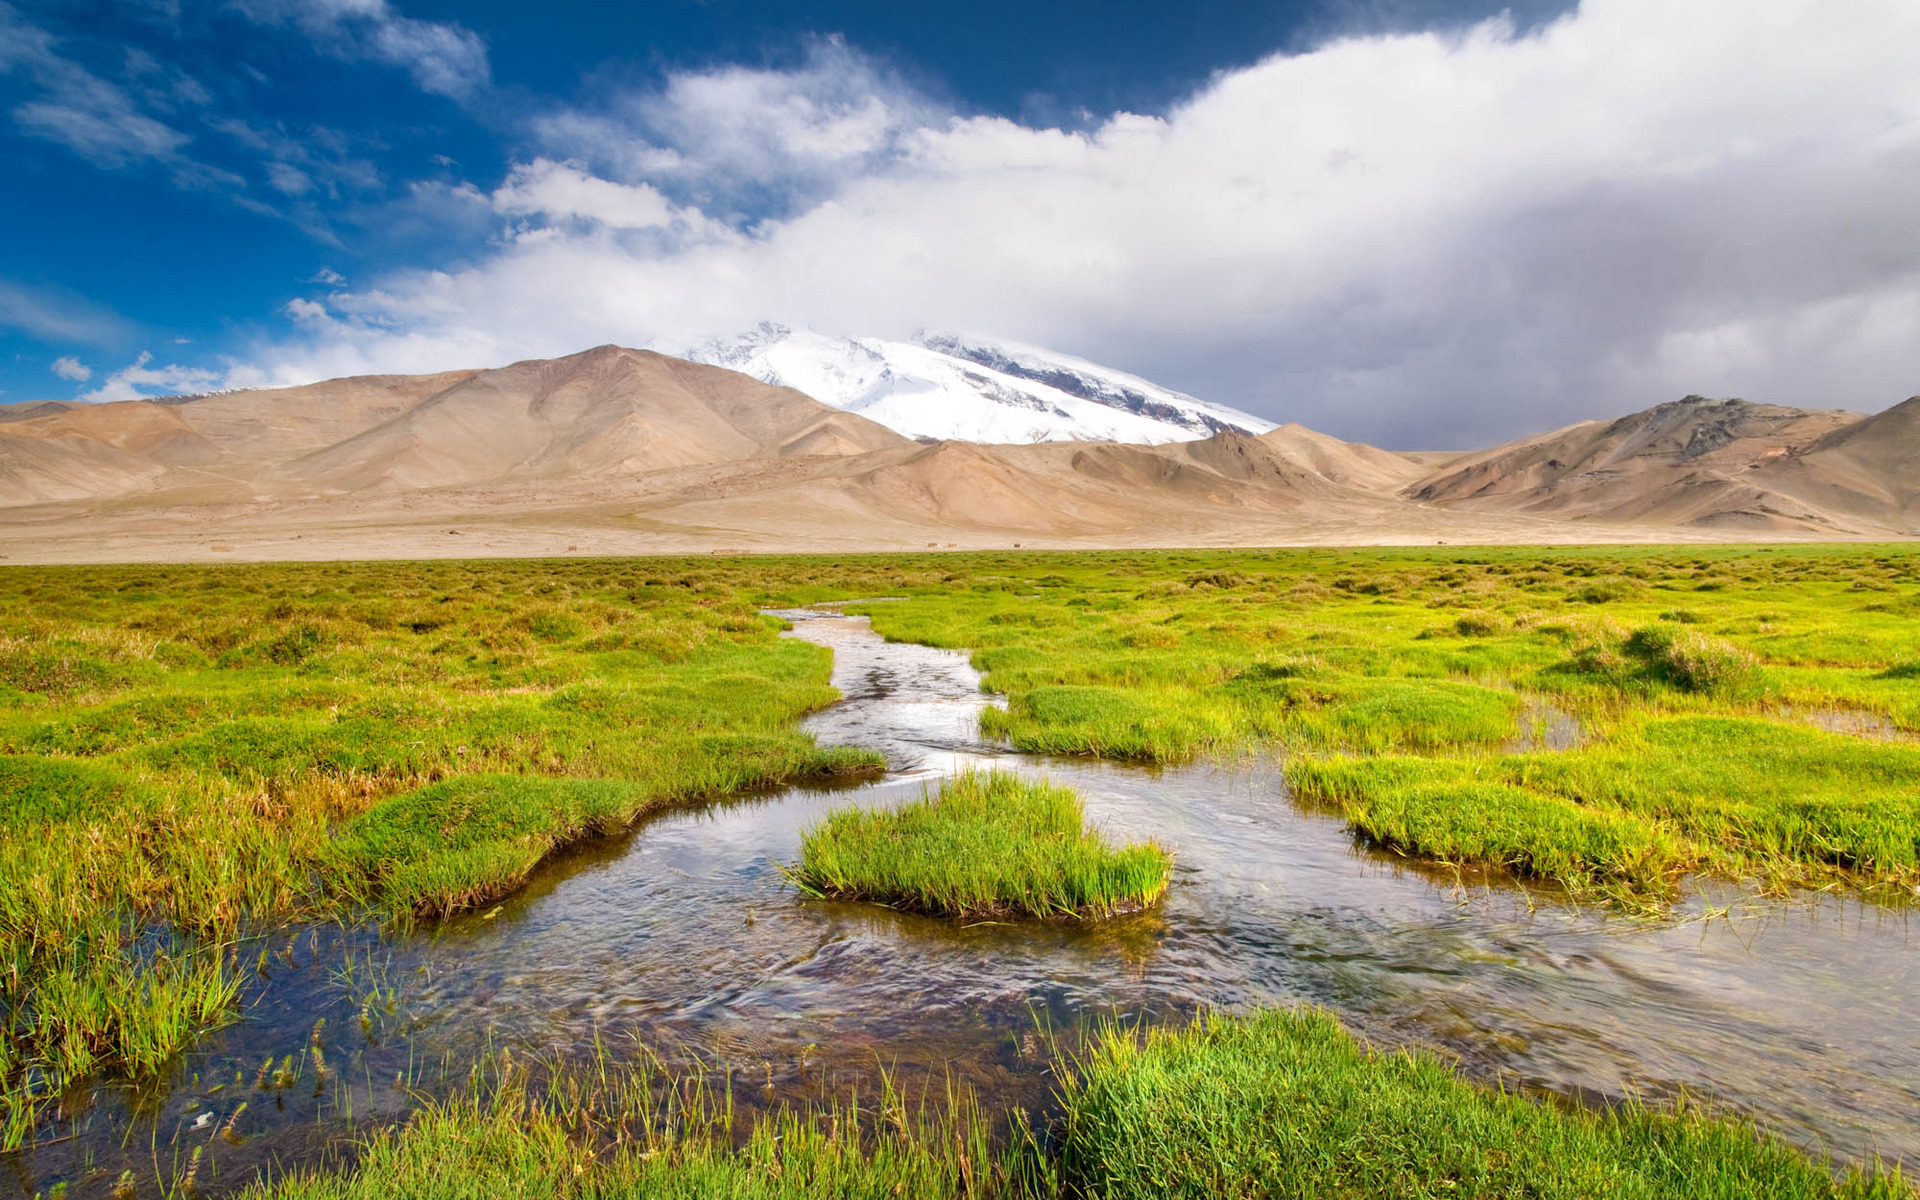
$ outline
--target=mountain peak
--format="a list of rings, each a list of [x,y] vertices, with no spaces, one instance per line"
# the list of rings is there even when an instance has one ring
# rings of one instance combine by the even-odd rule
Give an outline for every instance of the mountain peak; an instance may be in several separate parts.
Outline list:
[[[1158,386],[1142,378],[1052,351],[977,337],[921,331],[908,341],[831,336],[765,321],[738,336],[709,341],[681,352],[691,360],[737,370],[770,384],[793,387],[833,406],[868,417],[907,436],[925,440],[953,439],[984,443],[1027,443],[1053,441],[1114,441],[1155,444],[1201,439],[1229,429],[1259,435],[1274,426],[1258,417]]]

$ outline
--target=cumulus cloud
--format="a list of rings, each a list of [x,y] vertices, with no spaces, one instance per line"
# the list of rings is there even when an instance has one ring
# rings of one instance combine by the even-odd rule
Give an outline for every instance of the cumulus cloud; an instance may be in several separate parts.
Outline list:
[[[490,253],[458,270],[401,272],[329,298],[303,334],[259,352],[264,372],[282,382],[372,370],[428,370],[568,352],[603,341],[673,345],[774,318],[829,331],[894,335],[945,327],[1051,345],[1269,416],[1399,445],[1459,445],[1643,406],[1691,392],[1877,409],[1920,388],[1920,81],[1920,8],[1905,0],[1587,0],[1573,13],[1523,32],[1501,19],[1456,32],[1358,35],[1219,75],[1162,116],[1120,113],[1080,131],[950,113],[836,42],[789,72],[727,68],[675,75],[661,87],[541,121],[548,156],[521,163],[491,195],[453,189],[503,222]]]
[[[82,383],[92,377],[92,370],[74,356],[61,356],[53,361],[50,368],[55,375],[63,379]]]
[[[840,186],[899,159],[925,128],[945,121],[949,114],[872,59],[854,52],[839,37],[813,40],[800,66],[783,70],[732,65],[670,74],[662,87],[616,95],[598,110],[567,109],[542,115],[533,122],[535,134],[555,152],[626,182],[650,181],[678,200],[721,212],[783,212],[822,200]]]
[[[657,189],[646,185],[625,185],[596,177],[574,164],[554,162],[543,158],[514,168],[505,184],[491,195],[493,210],[507,216],[536,217],[551,223],[580,222],[618,228],[651,228],[669,224],[674,210]]]
[[[221,380],[218,373],[209,369],[177,365],[151,366],[152,354],[143,350],[131,364],[107,376],[98,389],[82,394],[81,399],[94,402],[115,402],[137,400],[157,395],[198,393],[214,387]]]
[[[240,0],[237,9],[257,22],[295,26],[322,51],[345,60],[374,62],[408,71],[421,90],[455,99],[465,99],[487,86],[491,77],[486,46],[478,35],[457,23],[425,21],[405,16],[384,0]]]

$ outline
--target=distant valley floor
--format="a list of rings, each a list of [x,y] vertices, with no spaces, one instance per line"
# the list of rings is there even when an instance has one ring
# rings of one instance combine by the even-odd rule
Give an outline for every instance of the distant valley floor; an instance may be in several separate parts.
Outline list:
[[[1234,522],[1158,521],[1135,529],[1065,532],[918,525],[899,520],[824,520],[818,512],[791,512],[747,496],[731,503],[645,506],[602,499],[583,504],[575,497],[501,503],[496,498],[457,493],[332,502],[310,501],[180,507],[166,510],[73,508],[0,513],[0,565],[128,562],[302,561],[712,554],[815,554],[1023,548],[1073,550],[1155,547],[1546,545],[1888,540],[1887,535],[1828,535],[1782,530],[1609,525],[1470,513],[1410,505],[1397,512],[1266,514]]]

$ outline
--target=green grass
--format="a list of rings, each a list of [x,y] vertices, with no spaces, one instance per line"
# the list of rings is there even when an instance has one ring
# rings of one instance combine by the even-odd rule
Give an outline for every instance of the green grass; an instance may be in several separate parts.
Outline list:
[[[816,747],[794,721],[833,699],[826,650],[781,637],[740,581],[628,562],[0,569],[0,919],[0,1151],[20,1142],[50,1099],[94,1077],[151,1077],[206,1028],[230,1015],[242,975],[233,949],[242,930],[279,922],[443,913],[506,893],[557,846],[620,827],[663,805],[807,778],[877,770],[877,755]]]
[[[421,1108],[404,1128],[367,1135],[351,1171],[308,1170],[246,1191],[247,1200],[480,1200],[559,1197],[574,1200],[880,1200],[884,1198],[1003,1200],[1342,1200],[1462,1197],[1568,1200],[1912,1200],[1914,1192],[1896,1172],[1853,1169],[1837,1180],[1826,1165],[1744,1122],[1690,1105],[1581,1110],[1473,1084],[1431,1055],[1370,1050],[1320,1011],[1297,1009],[1204,1018],[1187,1027],[1145,1032],[1108,1028],[1061,1065],[1056,1120],[1038,1131],[1018,1112],[995,1129],[969,1095],[955,1092],[913,1100],[885,1087],[864,1105],[853,1095],[820,1107],[779,1109],[743,1128],[727,1093],[701,1077],[678,1081],[604,1062],[582,1077],[561,1075],[531,1087],[525,1075],[483,1064],[469,1093]]]
[[[1072,790],[1006,773],[969,772],[945,781],[937,794],[890,809],[841,808],[803,835],[800,861],[788,869],[789,878],[807,895],[879,902],[904,909],[961,917],[1024,916],[1100,917],[1153,905],[1168,886],[1171,858],[1155,843],[1115,846],[1086,827],[1083,806]]]
[[[1643,908],[1668,902],[1688,871],[1709,870],[1779,888],[1841,884],[1890,901],[1920,891],[1920,810],[1914,803],[1914,744],[1818,730],[1808,722],[1826,709],[1856,714],[1920,737],[1920,554],[1912,547],[1765,547],[1219,552],[1009,556],[954,573],[943,589],[901,589],[906,599],[867,610],[883,635],[967,650],[1009,707],[987,713],[982,728],[1029,751],[1173,762],[1204,756],[1280,753],[1297,793],[1340,811],[1359,834],[1408,854],[1501,867]],[[1516,754],[1531,701],[1577,720],[1582,737],[1567,751]]]
[[[1189,1028],[1151,1032],[1111,1031],[1096,1041],[1066,1081],[1057,1168],[1067,1194],[1087,1200],[1211,1200],[1215,1198],[1526,1197],[1532,1200],[1726,1200],[1912,1196],[1898,1177],[1854,1174],[1837,1184],[1822,1164],[1738,1121],[1630,1105],[1604,1112],[1572,1111],[1467,1083],[1430,1055],[1376,1052],[1357,1043],[1329,1015],[1305,1010],[1269,1010],[1246,1018],[1208,1017]]]
[[[1776,887],[1845,885],[1888,899],[1920,889],[1920,746],[1813,729],[1813,716],[1833,708],[1920,735],[1920,553],[1913,546],[1821,546],[1116,552],[459,563],[0,568],[0,928],[0,1151],[27,1141],[57,1095],[79,1104],[87,1081],[158,1075],[197,1034],[233,1012],[236,935],[261,924],[435,915],[503,895],[554,849],[670,803],[875,766],[875,757],[818,749],[794,721],[832,699],[825,650],[778,636],[759,606],[886,594],[905,598],[870,611],[883,635],[967,650],[1010,704],[985,724],[1023,749],[1173,762],[1204,755],[1280,754],[1298,791],[1335,807],[1358,832],[1410,854],[1498,865],[1639,905],[1665,903],[1689,871],[1710,870]],[[1515,752],[1522,723],[1545,704],[1580,722],[1580,742],[1564,753]]]
[[[1443,860],[1489,862],[1580,890],[1624,889],[1647,898],[1669,894],[1680,872],[1708,868],[1730,875],[1762,877],[1777,885],[1817,884],[1835,873],[1894,886],[1920,879],[1920,746],[1889,744],[1767,720],[1702,715],[1657,717],[1622,725],[1605,744],[1575,753],[1510,755],[1479,758],[1338,757],[1297,760],[1286,771],[1300,795],[1333,804],[1362,834],[1394,848]]]
[[[379,1130],[363,1141],[353,1171],[304,1171],[241,1193],[248,1200],[808,1200],[877,1200],[1012,1196],[1025,1182],[1021,1145],[995,1147],[987,1119],[964,1093],[909,1099],[886,1085],[864,1103],[856,1094],[820,1108],[778,1110],[747,1126],[737,1123],[731,1095],[702,1078],[665,1079],[651,1069],[603,1062],[587,1076],[559,1076],[536,1085],[512,1070],[482,1069],[465,1095],[423,1106],[403,1129]]]

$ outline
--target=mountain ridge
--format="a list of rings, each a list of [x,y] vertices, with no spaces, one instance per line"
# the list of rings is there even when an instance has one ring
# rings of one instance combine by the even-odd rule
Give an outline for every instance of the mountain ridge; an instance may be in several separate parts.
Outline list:
[[[728,369],[637,349],[607,345],[560,358],[417,376],[358,376],[297,387],[95,405],[43,401],[0,410],[0,556],[19,562],[116,557],[441,555],[454,553],[677,552],[734,548],[844,550],[970,545],[1195,545],[1916,536],[1920,520],[1920,396],[1873,416],[1693,397],[1464,453],[1392,452],[1288,423],[1150,443],[1068,439],[1007,443],[912,438],[862,415]]]

